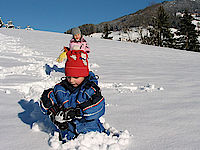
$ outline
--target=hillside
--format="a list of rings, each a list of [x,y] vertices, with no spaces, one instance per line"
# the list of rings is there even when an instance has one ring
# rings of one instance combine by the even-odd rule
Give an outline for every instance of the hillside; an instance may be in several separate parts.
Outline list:
[[[99,25],[107,23],[111,25],[112,26],[116,26],[120,29],[123,28],[124,25],[127,25],[131,27],[146,26],[151,25],[152,21],[152,17],[156,16],[156,13],[159,7],[162,6],[163,6],[165,10],[170,16],[171,22],[174,24],[172,25],[176,25],[176,18],[175,14],[178,12],[184,12],[182,11],[187,10],[192,13],[198,12],[199,14],[200,12],[200,1],[198,0],[195,1],[191,0],[177,0],[173,1],[165,1],[162,3],[156,4],[152,6],[150,6],[142,10],[140,10],[135,13],[124,16],[109,22],[104,22]]]
[[[113,132],[120,133],[120,138],[114,138],[96,133],[92,133],[79,136],[76,140],[67,142],[67,144],[61,145],[58,140],[56,132],[51,123],[48,117],[41,113],[38,103],[43,90],[52,87],[65,75],[57,70],[57,68],[64,68],[64,62],[59,64],[55,61],[64,45],[68,46],[71,35],[38,31],[34,31],[6,29],[1,29],[0,32],[0,101],[0,117],[1,121],[0,128],[0,145],[2,150],[45,150],[49,149],[64,150],[135,150],[196,150],[200,149],[200,121],[199,112],[200,104],[199,100],[200,94],[199,78],[200,74],[200,54],[186,51],[174,50],[167,48],[163,48],[132,43],[122,42],[86,37],[91,50],[89,57],[90,68],[95,74],[99,75],[99,85],[106,100],[106,113],[103,117],[106,123],[106,127],[112,129]],[[46,73],[46,63],[53,68],[49,76]]]
[[[134,13],[126,15],[111,21],[105,22],[103,22],[99,24],[94,25],[93,29],[97,31],[95,32],[103,32],[106,24],[109,24],[111,30],[120,30],[127,27],[137,27],[141,26],[145,27],[152,24],[152,17],[156,16],[156,13],[159,7],[162,6],[163,6],[165,10],[169,15],[170,19],[170,23],[171,22],[173,27],[177,27],[178,23],[176,15],[177,12],[182,12],[185,10],[187,10],[192,13],[199,13],[200,15],[200,0],[176,0],[172,1],[164,1],[164,2],[153,5],[140,10]],[[84,28],[91,28],[91,24],[89,25],[83,25],[82,27],[84,31]],[[67,32],[70,33],[70,30]]]

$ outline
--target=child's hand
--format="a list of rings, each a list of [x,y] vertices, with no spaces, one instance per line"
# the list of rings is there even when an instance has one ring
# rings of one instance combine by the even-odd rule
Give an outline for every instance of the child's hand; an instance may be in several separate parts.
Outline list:
[[[49,115],[51,114],[56,115],[60,110],[58,106],[57,105],[53,90],[51,87],[50,89],[44,90],[40,99],[41,100],[40,103],[41,107],[46,111],[47,111],[48,116]]]
[[[59,111],[55,116],[55,121],[56,121],[60,123],[61,123],[65,122],[64,117],[64,112],[63,111]]]
[[[68,47],[64,47],[64,51],[67,52],[71,49]]]
[[[78,107],[75,109],[75,118],[80,119],[81,119],[83,114],[81,109]]]
[[[78,107],[76,108],[71,108],[66,110],[64,114],[64,120],[70,121],[75,118],[77,119],[81,119],[82,117],[82,110]]]
[[[48,114],[52,114],[55,115],[59,113],[60,109],[57,105],[56,103],[55,105],[49,108],[48,110]]]
[[[71,109],[67,109],[64,113],[64,120],[70,121],[75,118],[75,113],[74,108],[69,108]]]

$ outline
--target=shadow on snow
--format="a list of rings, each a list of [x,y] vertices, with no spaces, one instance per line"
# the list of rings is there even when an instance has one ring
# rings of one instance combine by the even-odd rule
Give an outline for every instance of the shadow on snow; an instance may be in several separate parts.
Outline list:
[[[55,65],[52,67],[51,67],[47,64],[45,64],[45,71],[47,75],[50,75],[52,71],[58,72],[65,73],[65,68],[59,68],[57,67],[59,66]]]
[[[22,120],[21,121],[28,125],[30,125],[30,128],[33,128],[33,124],[35,124],[35,122],[38,126],[40,131],[43,131],[49,133],[54,133],[52,132],[56,130],[56,128],[53,124],[50,119],[47,115],[43,114],[41,110],[38,102],[34,102],[34,100],[27,101],[27,100],[22,99],[17,103],[25,110],[22,112],[18,113],[18,117]]]

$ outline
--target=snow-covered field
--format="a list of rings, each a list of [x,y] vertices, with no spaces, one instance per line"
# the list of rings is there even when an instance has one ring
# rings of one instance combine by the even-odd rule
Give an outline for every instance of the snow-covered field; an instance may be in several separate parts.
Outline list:
[[[1,121],[0,128],[0,149],[5,150],[25,150],[29,149],[34,150],[60,149],[73,150],[116,150],[120,149],[133,150],[196,150],[200,149],[200,119],[199,115],[200,99],[200,83],[199,79],[200,73],[200,53],[196,53],[190,52],[123,42],[104,40],[96,38],[86,38],[91,49],[91,53],[89,55],[90,69],[100,76],[99,84],[102,89],[102,93],[106,99],[106,113],[102,119],[106,128],[107,128],[115,134],[119,134],[119,137],[113,137],[102,134],[92,132],[85,135],[80,135],[75,141],[70,141],[63,145],[58,142],[58,135],[48,118],[42,114],[38,105],[38,101],[43,90],[51,87],[58,83],[64,74],[60,72],[58,68],[64,67],[64,63],[59,64],[55,61],[64,45],[68,45],[71,36],[58,33],[52,33],[48,32],[6,29],[0,29],[0,117]],[[52,69],[51,74],[47,76],[45,66],[49,65]]]

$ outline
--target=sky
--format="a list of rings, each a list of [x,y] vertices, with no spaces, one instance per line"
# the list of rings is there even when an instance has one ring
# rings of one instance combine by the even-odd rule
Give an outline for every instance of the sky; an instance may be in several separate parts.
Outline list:
[[[1,0],[0,9],[0,16],[4,22],[11,20],[15,26],[21,26],[21,28],[25,28],[28,25],[37,30],[49,31],[62,33],[71,28],[79,26],[85,24],[96,24],[107,21],[110,21],[123,16],[133,13],[150,5],[153,3],[159,3],[163,0],[103,0],[99,1],[93,0],[75,0],[77,1],[69,0],[13,0],[5,1]]]

